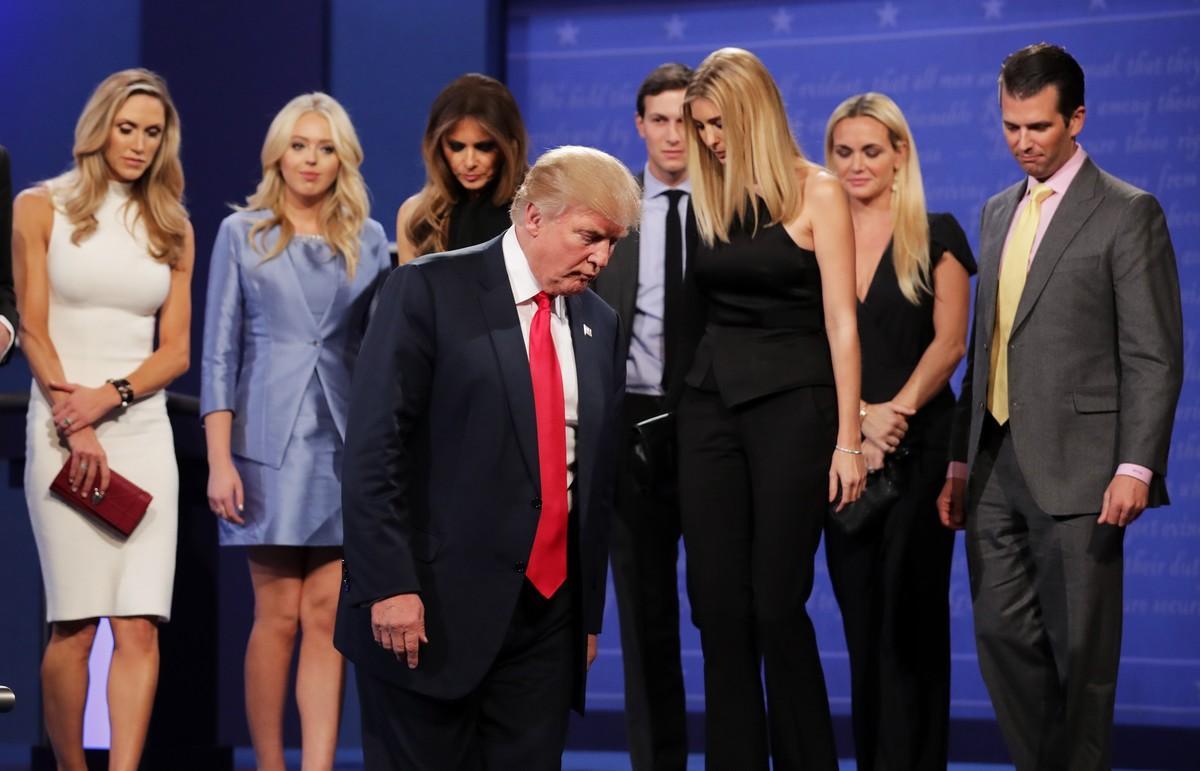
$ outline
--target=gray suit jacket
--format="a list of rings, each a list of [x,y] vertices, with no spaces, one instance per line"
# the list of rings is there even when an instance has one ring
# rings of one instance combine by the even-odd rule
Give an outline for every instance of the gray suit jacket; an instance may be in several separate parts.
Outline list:
[[[1036,253],[1018,306],[1009,349],[1010,430],[1020,467],[1038,506],[1056,516],[1099,512],[1104,492],[1119,463],[1134,463],[1153,470],[1150,506],[1168,503],[1164,479],[1175,410],[1182,383],[1183,368],[1181,303],[1175,257],[1162,209],[1154,197],[1098,169],[1089,158],[1068,189]],[[1000,255],[1014,213],[1027,187],[1022,181],[990,199],[983,210],[979,254],[980,269],[968,366],[954,424],[952,459],[965,461],[973,471],[986,405]]]

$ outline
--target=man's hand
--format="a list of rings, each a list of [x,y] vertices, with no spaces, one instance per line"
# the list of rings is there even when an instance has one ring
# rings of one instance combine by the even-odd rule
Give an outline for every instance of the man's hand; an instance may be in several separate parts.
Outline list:
[[[393,652],[398,660],[402,655],[406,659],[409,669],[417,668],[419,655],[419,644],[429,644],[425,632],[423,604],[418,594],[410,593],[397,595],[375,602],[371,609],[371,617],[372,629],[375,641],[384,648]]]
[[[1149,486],[1140,480],[1124,474],[1117,474],[1112,480],[1104,493],[1102,507],[1098,522],[1102,524],[1109,524],[1120,527],[1125,527],[1134,521],[1147,506]]]
[[[944,527],[956,530],[962,529],[965,523],[964,504],[966,480],[954,478],[947,478],[937,501],[937,506],[940,520]]]
[[[0,324],[0,355],[7,349],[11,340],[11,336],[8,329],[5,325]]]
[[[592,664],[596,658],[598,653],[598,637],[594,634],[587,634],[587,667],[589,671]]]

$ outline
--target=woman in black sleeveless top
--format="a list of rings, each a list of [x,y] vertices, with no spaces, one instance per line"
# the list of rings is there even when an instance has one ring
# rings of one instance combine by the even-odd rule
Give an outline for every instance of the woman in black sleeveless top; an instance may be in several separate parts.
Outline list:
[[[804,607],[813,585],[813,560],[829,503],[839,491],[846,502],[859,496],[865,475],[858,425],[859,357],[854,298],[853,236],[846,197],[835,178],[804,159],[790,132],[779,91],[761,62],[746,50],[722,49],[709,56],[696,72],[685,97],[685,120],[697,130],[688,152],[697,226],[703,239],[689,268],[707,302],[707,322],[678,408],[680,499],[693,620],[699,630],[705,659],[706,767],[713,771],[767,769],[769,754],[776,769],[835,769],[837,762],[827,698],[813,627]]]
[[[937,521],[936,500],[944,479],[954,398],[948,383],[964,353],[968,321],[969,277],[976,267],[963,230],[950,214],[926,214],[918,156],[906,121],[896,104],[883,94],[869,93],[847,99],[831,116],[826,133],[826,160],[850,195],[856,242],[859,332],[862,345],[862,429],[868,468],[877,472],[885,462],[898,464],[907,483],[902,495],[876,523],[850,536],[832,515],[826,529],[826,551],[831,579],[842,613],[850,660],[856,759],[859,769],[945,769],[949,707],[949,581],[954,535]],[[901,460],[894,452],[899,445],[909,454]]]
[[[448,84],[433,102],[422,143],[422,153],[427,176],[423,189],[405,201],[397,213],[396,240],[399,263],[405,263],[421,255],[457,249],[488,241],[510,227],[509,205],[527,170],[527,134],[517,105],[508,89],[498,80],[479,74],[466,74]]]

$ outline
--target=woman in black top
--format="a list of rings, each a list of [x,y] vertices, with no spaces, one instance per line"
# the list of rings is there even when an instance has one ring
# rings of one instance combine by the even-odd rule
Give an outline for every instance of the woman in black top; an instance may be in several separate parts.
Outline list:
[[[836,769],[837,760],[824,681],[813,628],[804,606],[813,585],[813,561],[829,500],[853,501],[860,494],[865,475],[858,425],[859,357],[854,298],[853,234],[846,197],[835,178],[803,157],[791,134],[779,90],[760,60],[742,49],[722,49],[710,55],[695,73],[685,96],[685,121],[697,131],[688,152],[696,220],[702,241],[688,267],[707,302],[707,320],[678,409],[680,500],[693,619],[700,632],[705,661],[706,765],[711,771],[768,769],[768,753],[777,769]]]
[[[517,105],[508,89],[498,80],[479,74],[465,74],[452,82],[435,98],[421,145],[427,180],[422,190],[405,201],[397,213],[396,241],[399,260],[403,264],[421,255],[466,247],[492,239],[510,226],[509,205],[527,169],[528,137]]]
[[[935,501],[944,480],[953,397],[948,381],[964,354],[968,321],[969,275],[975,271],[973,256],[961,227],[950,214],[927,214],[916,148],[903,114],[891,99],[875,92],[850,97],[833,112],[826,131],[826,160],[849,194],[855,233],[859,331],[862,347],[861,428],[868,469],[877,473],[885,463],[898,464],[905,482],[902,495],[878,521],[850,536],[833,515],[826,527],[826,549],[831,579],[842,613],[850,660],[856,759],[859,768],[945,769],[949,696],[949,577],[954,533],[939,525]]]

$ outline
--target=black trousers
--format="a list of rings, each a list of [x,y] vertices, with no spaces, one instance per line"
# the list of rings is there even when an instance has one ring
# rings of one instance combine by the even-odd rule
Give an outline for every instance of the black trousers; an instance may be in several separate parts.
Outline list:
[[[1120,648],[1123,605],[1123,528],[1097,524],[1098,513],[1056,518],[1039,508],[1024,479],[1009,432],[988,417],[969,485],[966,540],[980,668],[1014,765],[1019,769],[1086,771],[1111,768],[1111,733]]]
[[[852,711],[857,768],[867,771],[889,769],[946,769],[950,686],[949,590],[954,534],[939,523],[935,502],[945,480],[947,451],[944,442],[921,445],[907,461],[910,480],[906,494],[891,507],[879,526],[850,537],[832,523],[826,526],[826,555],[832,584],[841,611],[851,671]]]
[[[706,767],[711,771],[752,771],[768,769],[768,752],[776,771],[834,769],[838,768],[827,696],[813,626],[804,607],[813,586],[813,561],[827,510],[828,474],[836,431],[836,397],[831,387],[796,388],[729,409],[717,393],[688,388],[678,410],[682,520],[687,559],[687,580],[693,620],[700,632],[704,656],[706,715]]]
[[[569,586],[565,585],[547,601],[526,581],[500,654],[481,684],[464,698],[446,701],[418,694],[379,678],[360,667],[355,669],[362,716],[364,766],[367,771],[506,771],[513,769],[545,770],[560,769],[573,688],[576,659]]]
[[[681,524],[674,476],[648,479],[634,471],[633,424],[661,413],[665,409],[661,397],[628,394],[625,401],[625,422],[617,492],[617,507],[610,546],[611,562],[619,614],[624,675],[625,713],[630,757],[633,771],[684,771],[687,760],[686,709],[680,646],[677,565]]]

